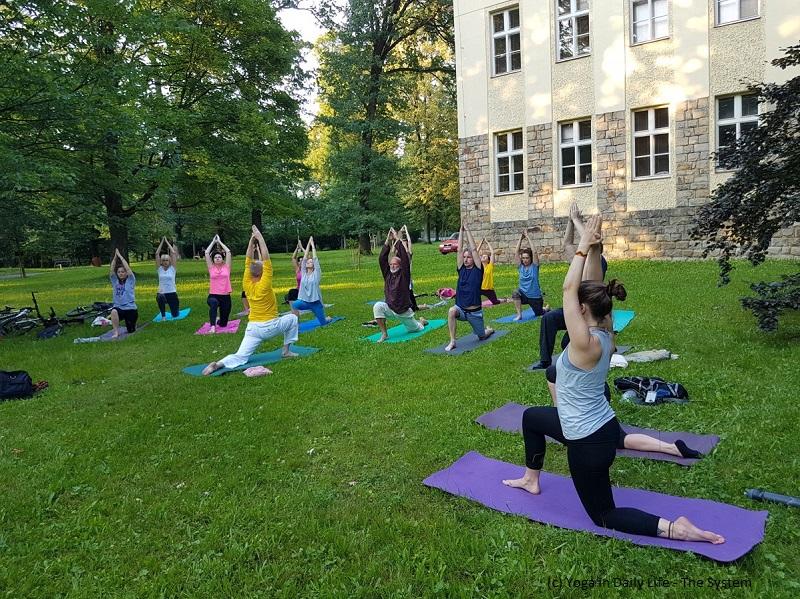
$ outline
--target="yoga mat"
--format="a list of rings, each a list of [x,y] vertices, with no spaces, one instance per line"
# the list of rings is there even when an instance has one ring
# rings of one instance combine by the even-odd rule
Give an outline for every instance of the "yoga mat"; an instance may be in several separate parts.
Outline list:
[[[283,349],[278,349],[270,352],[254,354],[249,358],[248,362],[234,369],[223,368],[216,371],[209,376],[220,376],[229,372],[244,370],[253,366],[269,364],[283,360],[281,353]],[[201,364],[190,366],[183,369],[183,372],[195,376],[202,376],[202,372],[209,362]],[[319,351],[318,348],[298,346],[292,346],[292,351],[298,354],[302,357]],[[297,359],[299,358],[287,358],[287,360]]]
[[[77,338],[72,341],[77,344],[82,343],[114,341],[120,341],[138,332],[150,323],[139,324],[133,333],[127,333],[124,323],[120,323],[120,333],[117,338],[113,338],[113,329],[99,336],[86,338]]]
[[[331,321],[324,324],[319,323],[319,321],[315,318],[311,320],[299,323],[299,332],[308,332],[319,327],[330,325],[345,318],[342,316],[336,316],[338,317],[333,317]]]
[[[214,334],[233,333],[237,333],[239,325],[241,321],[237,319],[238,320],[230,320],[226,327],[221,327],[217,324]],[[200,335],[205,335],[212,334],[210,331],[210,324],[206,322],[194,333]]]
[[[192,308],[185,308],[180,310],[177,317],[173,317],[169,311],[166,312],[166,316],[165,320],[161,320],[161,316],[159,312],[153,319],[153,322],[167,322],[184,319],[190,314]]]
[[[449,341],[441,346],[434,348],[425,349],[426,353],[436,354],[459,355],[491,342],[509,333],[506,329],[497,330],[488,338],[480,341],[474,333],[456,339],[456,348],[450,351],[445,351],[445,347],[448,345]]]
[[[631,348],[633,346],[627,345],[617,345],[616,347],[616,351],[615,353],[622,355],[626,354]]]
[[[445,319],[433,319],[428,321],[428,325],[423,330],[409,333],[406,329],[404,325],[397,325],[387,330],[388,334],[388,339],[383,343],[399,343],[411,340],[421,336],[432,330],[445,326],[447,322]],[[380,338],[381,333],[377,333],[363,338],[374,343]]]
[[[495,322],[517,324],[536,320],[538,318],[535,314],[532,309],[528,309],[521,312],[521,320],[514,320],[517,314],[514,314],[496,319],[495,318]]]
[[[635,318],[635,312],[632,310],[615,310],[612,310],[613,328],[616,333],[620,332]]]
[[[683,515],[700,528],[714,531],[726,538],[726,542],[719,545],[703,542],[688,542],[628,534],[596,526],[583,509],[570,478],[543,472],[540,479],[542,494],[533,495],[523,490],[508,487],[502,484],[503,479],[520,478],[524,472],[524,467],[488,458],[476,452],[469,452],[449,467],[431,475],[423,481],[424,485],[475,501],[499,512],[525,516],[532,520],[568,529],[585,531],[601,536],[627,540],[637,545],[654,546],[699,554],[720,562],[730,562],[741,558],[763,540],[767,511],[753,511],[709,500],[678,497],[637,489],[614,487],[613,492],[616,505],[622,507],[635,507],[671,520]]]
[[[671,444],[681,438],[690,448],[695,449],[705,455],[710,454],[719,442],[720,438],[715,435],[703,435],[687,432],[667,432],[636,427],[628,424],[621,423],[622,428],[629,434],[644,434]],[[510,433],[521,433],[522,414],[528,407],[514,402],[510,402],[501,407],[478,417],[475,422],[493,430],[498,430]],[[679,457],[659,452],[654,452],[623,449],[617,449],[617,456],[623,456],[672,462],[684,466],[691,466],[701,459]]]

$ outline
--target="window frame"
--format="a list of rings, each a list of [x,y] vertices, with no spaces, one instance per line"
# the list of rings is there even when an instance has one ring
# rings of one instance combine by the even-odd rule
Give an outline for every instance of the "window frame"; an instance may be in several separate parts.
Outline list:
[[[740,23],[761,18],[761,0],[756,0],[757,8],[756,14],[753,16],[741,18],[741,4],[742,0],[714,0],[714,23],[715,27],[719,27],[736,23]],[[737,3],[739,18],[730,21],[722,22],[720,20],[720,4],[723,2],[735,2]]]
[[[637,0],[629,0],[630,39],[630,46],[636,46],[652,42],[659,41],[671,38],[670,26],[671,4],[671,0],[664,0],[667,5],[666,21],[667,25],[667,31],[666,35],[657,37],[651,37],[646,40],[635,40],[635,26],[637,22],[634,19],[634,2]],[[654,3],[658,0],[647,0],[647,4],[649,8],[649,18],[647,19],[651,35],[654,35],[654,23],[656,18],[654,15]]]
[[[513,5],[490,13],[489,18],[489,23],[491,62],[491,67],[492,77],[497,77],[522,71],[521,24],[521,13],[518,5]],[[497,56],[495,52],[495,39],[504,39],[506,46],[505,59],[506,71],[498,73],[496,70],[496,64]],[[519,51],[520,61],[520,67],[512,70],[511,47],[510,39],[514,34],[518,35],[520,47]],[[504,21],[504,29],[499,32],[494,32],[494,17],[502,13]],[[510,27],[510,12],[515,10],[517,11],[519,24],[513,28]]]
[[[579,0],[570,0],[570,12],[563,15],[558,15],[559,5],[559,0],[553,0],[554,4],[556,56],[556,62],[562,62],[585,57],[592,55],[592,34],[591,11],[591,0],[586,0],[588,7],[584,10],[576,10],[576,5]],[[577,53],[577,19],[582,16],[586,16],[588,21],[588,34],[589,38],[588,51],[580,54]],[[565,57],[561,57],[561,49],[560,22],[570,19],[573,33],[571,45],[572,55]]]
[[[592,118],[588,117],[565,121],[558,122],[558,152],[559,188],[568,189],[580,187],[591,187],[594,183],[594,164],[592,152],[593,138]],[[563,175],[565,166],[563,163],[563,149],[572,148],[573,150],[574,162],[572,166],[566,168],[573,168],[575,172],[575,183],[569,184],[564,184]],[[565,143],[562,137],[562,127],[565,125],[572,125],[573,129],[573,141]],[[580,182],[580,167],[588,164],[591,169],[591,180],[588,182]],[[579,161],[579,148],[584,146],[589,146],[590,150],[590,160],[587,164]],[[589,122],[590,134],[588,140],[580,140],[580,123]]]
[[[741,136],[741,125],[744,123],[755,123],[756,127],[759,126],[760,116],[760,112],[758,109],[755,115],[742,116],[742,102],[743,98],[753,96],[758,98],[758,93],[747,93],[743,92],[738,94],[728,94],[720,95],[715,98],[715,149],[717,155],[715,161],[715,170],[719,172],[731,172],[737,170],[732,168],[721,166],[719,161],[720,145],[720,127],[734,125],[736,126],[736,136],[735,141],[739,140]],[[731,98],[734,100],[734,117],[724,119],[720,118],[719,101]],[[761,103],[757,103],[757,108],[760,104]]]
[[[669,110],[669,105],[660,105],[631,110],[631,129],[632,133],[631,144],[631,181],[669,178],[673,176],[672,170],[673,166],[671,131],[671,116]],[[649,158],[650,162],[650,175],[636,175],[636,138],[648,137],[650,146]],[[635,131],[635,114],[647,111],[648,119],[648,130]],[[668,172],[655,174],[655,157],[664,155],[668,156]],[[667,154],[655,152],[655,135],[667,134]],[[667,126],[658,128],[655,127],[655,111],[660,109],[667,109]]]
[[[524,193],[525,189],[525,137],[523,128],[494,133],[494,143],[493,141],[495,175],[494,180],[495,185],[494,190],[494,196]],[[501,158],[508,158],[509,169],[507,175],[501,175],[499,162]],[[513,171],[513,158],[516,156],[522,156],[522,171]],[[522,138],[522,144],[520,149],[513,149],[513,137],[515,133],[520,133]],[[509,189],[506,191],[500,191],[500,180],[501,176],[505,176],[509,178]],[[507,150],[504,152],[499,152],[499,140],[502,135],[506,137]],[[514,177],[518,172],[522,175],[522,187],[518,189],[514,186]]]

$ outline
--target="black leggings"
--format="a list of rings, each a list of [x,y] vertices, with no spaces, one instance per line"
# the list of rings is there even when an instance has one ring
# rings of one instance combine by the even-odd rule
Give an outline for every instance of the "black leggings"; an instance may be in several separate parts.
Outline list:
[[[559,308],[548,311],[541,317],[540,334],[540,362],[547,364],[551,364],[557,333],[561,330],[567,330],[563,309]],[[569,336],[565,332],[561,344],[562,350],[565,349],[569,342]]]
[[[208,294],[207,303],[209,307],[209,322],[212,327],[218,325],[222,327],[227,327],[232,307],[230,294]],[[217,312],[219,309],[219,320],[217,323]]]
[[[545,436],[549,436],[566,446],[569,469],[579,498],[585,510],[595,525],[632,534],[657,536],[659,517],[635,508],[615,507],[610,480],[609,471],[615,457],[621,427],[615,417],[590,435],[580,440],[567,440],[563,435],[557,409],[553,407],[531,407],[524,412],[522,422],[526,467],[535,470],[542,470],[546,445]]]
[[[489,301],[494,305],[501,303],[496,294],[495,289],[481,289],[480,293],[482,296],[486,296]]]
[[[177,293],[173,292],[174,293],[158,293],[156,297],[157,302],[162,318],[165,317],[166,306],[169,305],[171,316],[174,318],[179,315],[179,301]]]

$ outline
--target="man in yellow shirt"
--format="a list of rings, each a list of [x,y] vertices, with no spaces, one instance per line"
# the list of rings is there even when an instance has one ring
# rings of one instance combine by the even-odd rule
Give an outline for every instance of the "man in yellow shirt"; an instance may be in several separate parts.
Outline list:
[[[272,266],[266,243],[258,228],[254,224],[246,255],[243,283],[243,289],[249,301],[250,307],[249,319],[245,334],[238,351],[208,365],[203,371],[203,375],[208,375],[221,368],[236,368],[246,363],[261,342],[282,333],[284,340],[282,357],[295,357],[299,355],[291,351],[291,343],[298,341],[298,317],[291,313],[279,317],[276,298],[272,286]],[[257,246],[262,260],[254,260],[254,254]]]

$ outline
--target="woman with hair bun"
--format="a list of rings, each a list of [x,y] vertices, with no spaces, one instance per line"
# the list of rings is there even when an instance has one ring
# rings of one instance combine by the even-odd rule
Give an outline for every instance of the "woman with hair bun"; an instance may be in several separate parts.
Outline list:
[[[610,480],[610,468],[615,458],[621,427],[603,393],[603,386],[608,372],[613,344],[611,325],[612,296],[618,297],[625,290],[616,280],[607,285],[597,280],[581,280],[586,261],[599,261],[602,219],[595,214],[586,226],[563,284],[563,308],[571,343],[556,361],[557,374],[556,387],[558,407],[531,407],[523,413],[523,427],[526,469],[523,478],[502,481],[507,485],[538,495],[541,491],[539,480],[545,457],[546,435],[566,445],[569,468],[576,491],[585,510],[595,525],[631,534],[660,537],[678,540],[722,543],[726,540],[716,533],[700,529],[682,515],[673,521],[633,508],[615,506]]]
[[[209,333],[215,333],[217,325],[224,329],[228,324],[232,306],[231,298],[232,288],[230,279],[232,260],[232,254],[230,250],[221,240],[219,235],[215,235],[210,244],[205,251],[205,259],[209,275],[209,293],[207,299],[207,303],[209,307]],[[219,319],[216,318],[219,311]]]

